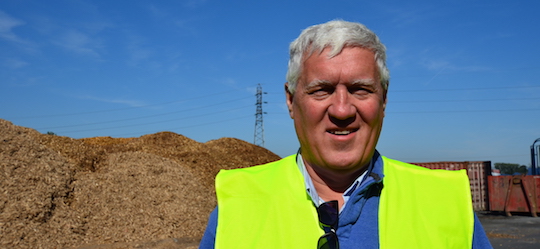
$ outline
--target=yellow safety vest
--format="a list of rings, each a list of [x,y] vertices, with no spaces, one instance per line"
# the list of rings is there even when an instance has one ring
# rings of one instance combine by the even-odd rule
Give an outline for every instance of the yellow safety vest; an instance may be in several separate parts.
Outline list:
[[[271,163],[248,168],[231,170],[223,170],[216,176],[216,192],[218,200],[218,217],[215,246],[216,249],[292,248],[297,249],[316,249],[318,239],[323,233],[319,225],[316,209],[305,188],[303,177],[296,165],[295,155]],[[393,160],[383,157],[384,168],[383,188],[381,194],[379,208],[379,235],[380,249],[409,248],[438,248],[471,248],[474,228],[474,217],[467,175],[460,171],[432,170]]]

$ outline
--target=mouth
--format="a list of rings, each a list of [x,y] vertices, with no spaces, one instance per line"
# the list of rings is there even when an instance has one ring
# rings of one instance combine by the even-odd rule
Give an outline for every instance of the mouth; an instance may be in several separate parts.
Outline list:
[[[341,136],[345,136],[355,132],[359,130],[357,129],[339,129],[335,130],[331,130],[327,131],[329,133],[335,135]]]

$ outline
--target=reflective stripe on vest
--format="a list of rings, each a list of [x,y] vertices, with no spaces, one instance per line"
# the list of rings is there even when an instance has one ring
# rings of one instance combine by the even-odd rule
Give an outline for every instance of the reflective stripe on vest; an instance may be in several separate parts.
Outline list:
[[[303,177],[296,165],[295,155],[271,163],[243,169],[223,170],[216,177],[216,192],[218,200],[218,216],[215,249],[289,248],[302,249],[316,249],[318,239],[323,233],[319,226],[316,210],[309,196],[306,192]],[[470,193],[467,176],[461,172],[453,172],[441,170],[429,170],[383,157],[384,169],[383,187],[379,208],[379,237],[381,248],[471,248],[474,220]]]

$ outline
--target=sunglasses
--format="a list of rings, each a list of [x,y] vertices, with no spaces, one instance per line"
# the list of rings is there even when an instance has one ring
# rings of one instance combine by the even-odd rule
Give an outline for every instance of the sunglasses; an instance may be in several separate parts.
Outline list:
[[[318,241],[318,249],[339,249],[339,242],[337,237],[336,232],[338,225],[339,216],[338,209],[338,201],[336,200],[323,203],[317,208],[320,226],[325,230],[325,234],[320,237]]]

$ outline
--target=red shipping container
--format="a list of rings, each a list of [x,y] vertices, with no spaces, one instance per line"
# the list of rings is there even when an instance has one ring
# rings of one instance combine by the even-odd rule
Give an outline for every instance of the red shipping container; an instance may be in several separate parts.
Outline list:
[[[505,212],[509,215],[513,212],[522,212],[531,213],[534,217],[539,212],[538,208],[540,205],[540,176],[537,175],[533,176],[488,176],[489,202],[491,211],[501,211]]]

